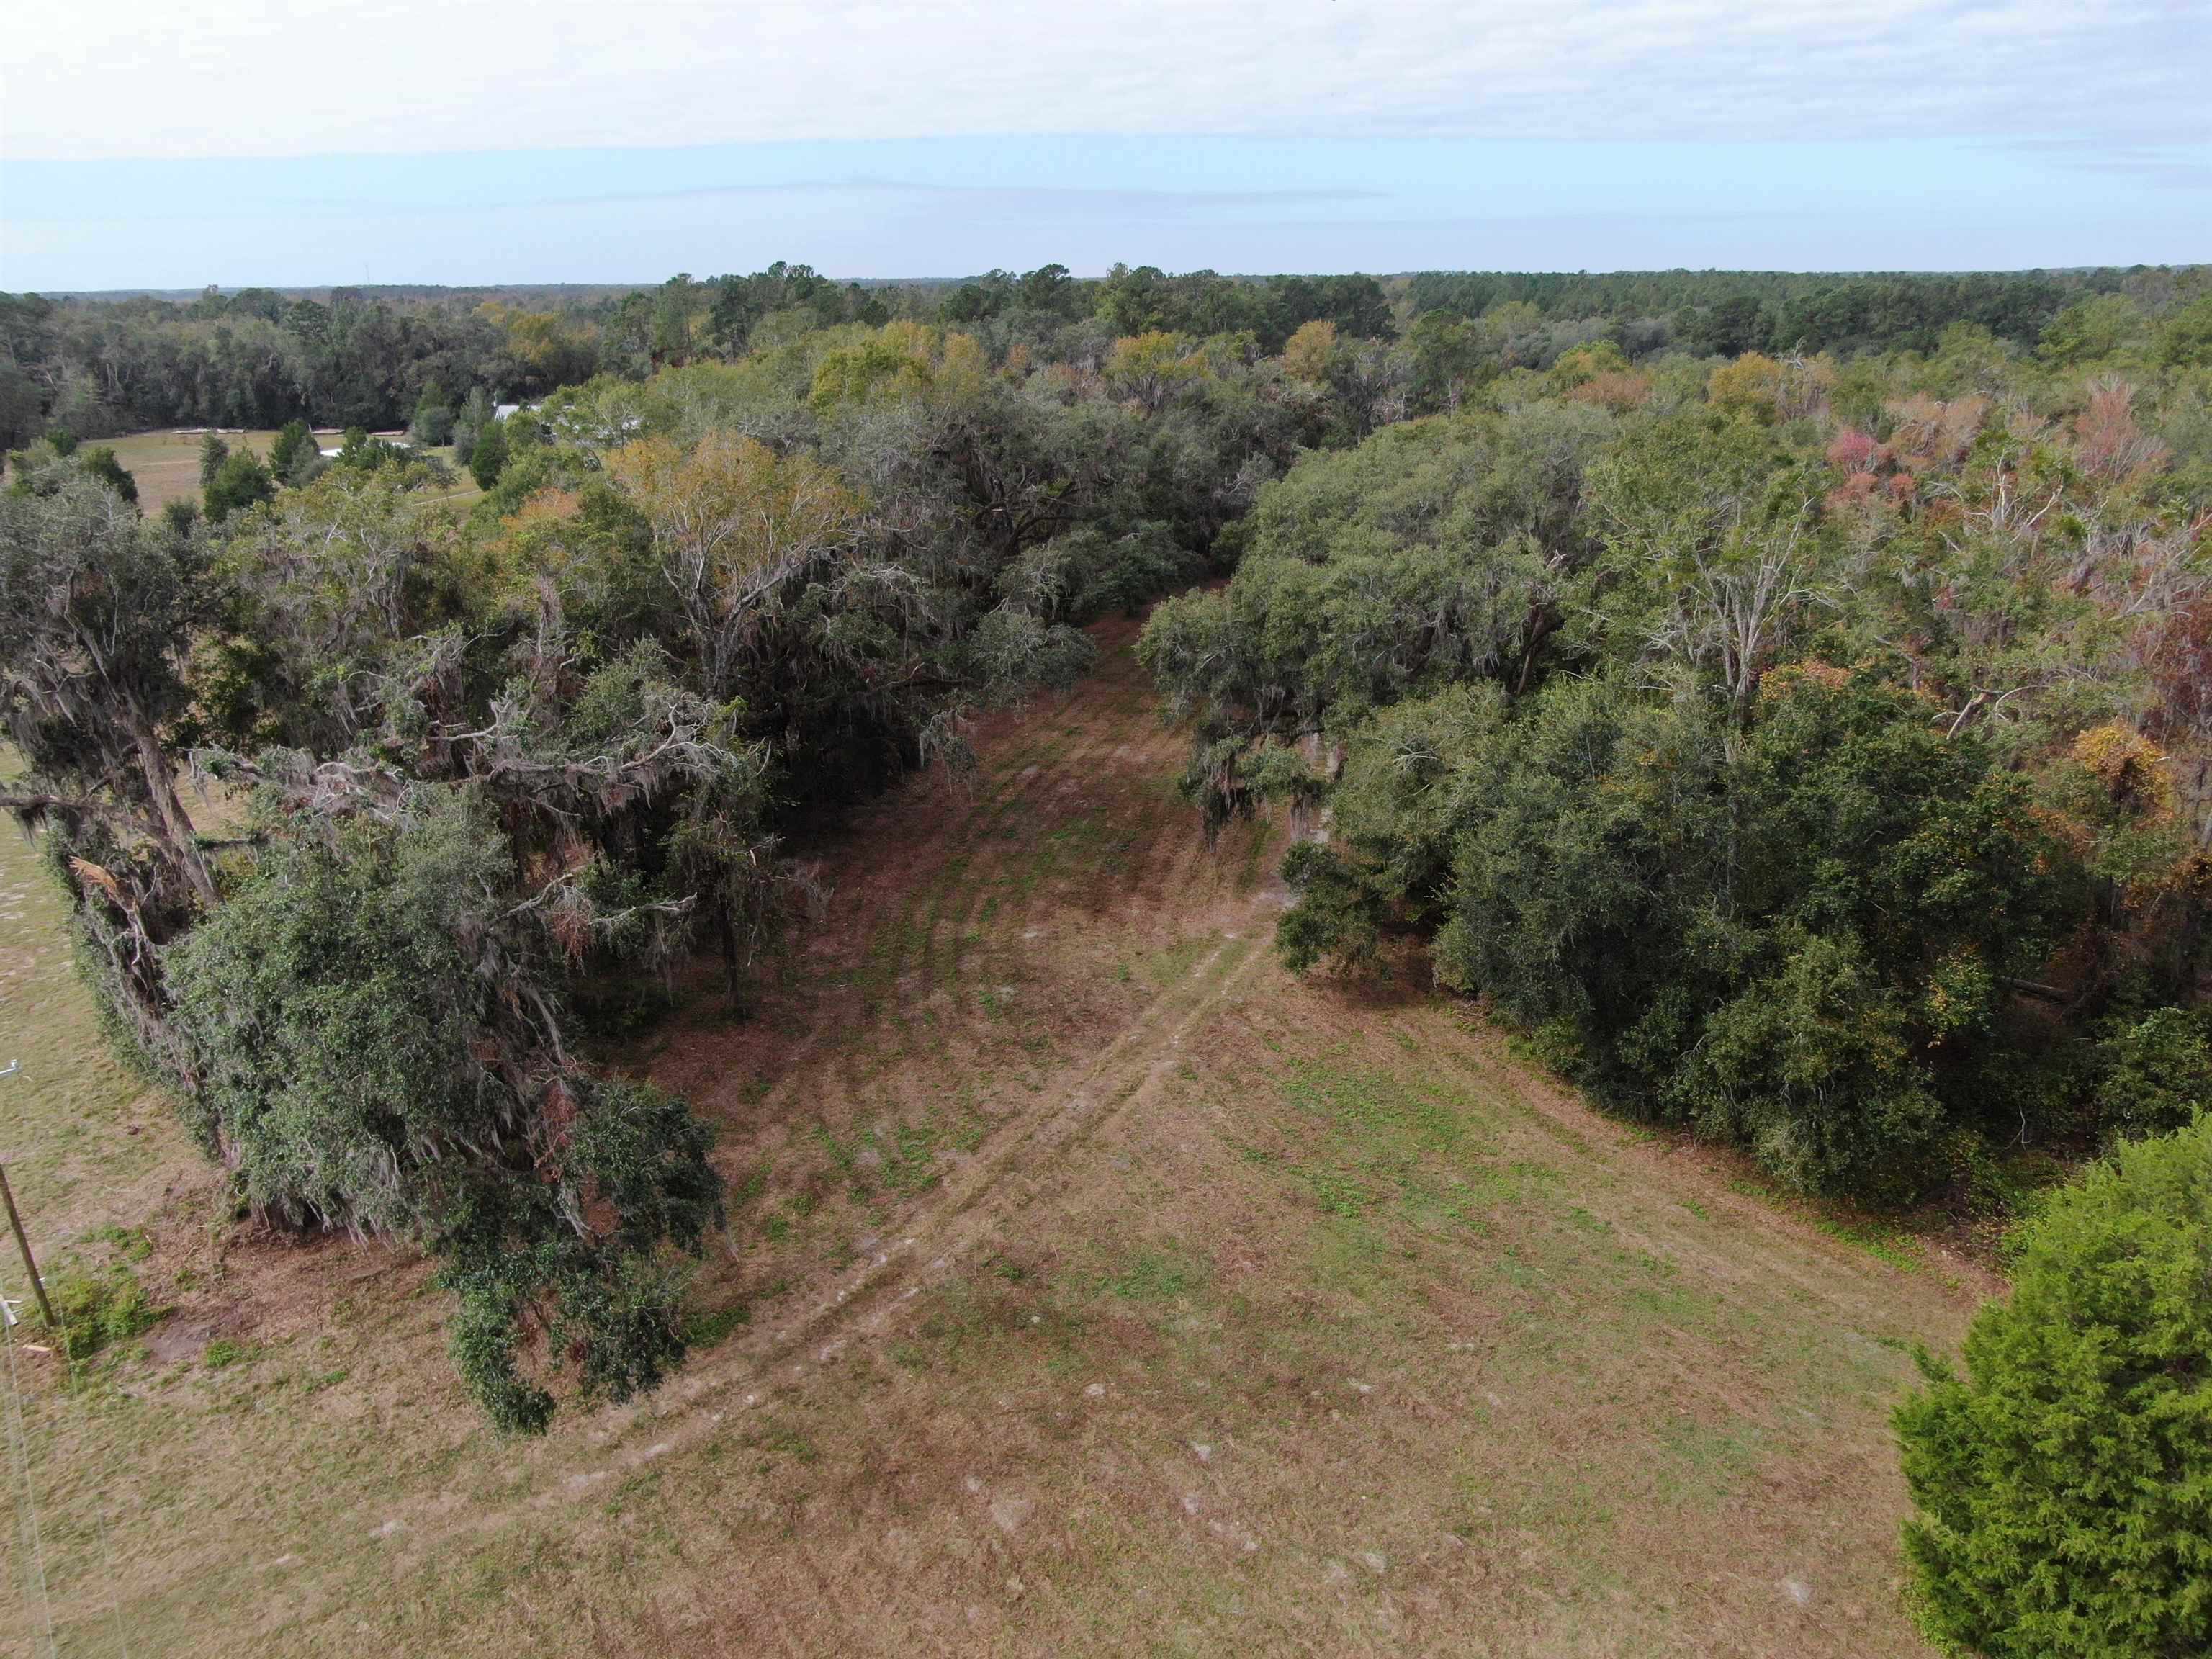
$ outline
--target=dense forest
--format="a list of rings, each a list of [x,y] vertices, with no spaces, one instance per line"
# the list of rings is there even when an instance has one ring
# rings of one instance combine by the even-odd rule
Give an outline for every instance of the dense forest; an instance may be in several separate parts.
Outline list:
[[[0,295],[0,447],[17,447],[52,424],[90,439],[155,426],[276,427],[295,417],[321,427],[390,428],[409,422],[428,392],[483,387],[495,401],[525,401],[601,372],[630,378],[842,324],[907,320],[969,331],[998,355],[1019,343],[1041,359],[1072,360],[1120,337],[1159,330],[1201,337],[1245,336],[1272,355],[1305,322],[1328,321],[1346,338],[1391,343],[1375,371],[1403,381],[1412,413],[1443,408],[1488,371],[1544,368],[1575,346],[1607,341],[1633,362],[1665,353],[1933,351],[1948,325],[1969,322],[2021,349],[2042,349],[2051,330],[2077,360],[2136,346],[2202,283],[2197,274],[2150,269],[1975,275],[1816,275],[1680,271],[1597,275],[1431,272],[1380,280],[1364,276],[1247,278],[1119,266],[1103,279],[1076,279],[1060,266],[951,282],[836,283],[800,264],[699,281],[683,275],[649,289],[210,290],[194,298]]]
[[[2188,309],[2141,356],[2075,360],[2069,322],[2033,354],[1956,323],[1930,356],[1669,358],[1639,367],[1601,343],[1500,381],[1453,418],[1395,423],[1338,453],[1304,456],[1236,526],[1234,580],[1159,607],[1142,647],[1163,687],[1201,723],[1188,786],[1216,823],[1274,798],[1331,822],[1290,866],[1304,897],[1282,929],[1293,963],[1389,967],[1396,943],[1424,940],[1437,979],[1509,1010],[1603,1099],[1741,1146],[1791,1183],[1873,1201],[2002,1201],[1996,1150],[2066,1147],[2180,1123],[2207,1090],[2202,998],[2212,801],[2205,383]]]
[[[1299,824],[1278,946],[1294,969],[1423,975],[1484,1003],[1611,1108],[1738,1149],[1783,1183],[1863,1206],[2011,1213],[2081,1159],[2186,1126],[2212,1099],[2212,274],[2198,268],[1984,276],[1471,274],[1248,279],[1133,269],[864,287],[785,268],[526,309],[496,295],[1,301],[0,422],[18,449],[0,511],[0,711],[27,775],[5,802],[44,842],[119,1044],[171,1091],[247,1206],[278,1225],[355,1227],[419,1240],[455,1297],[454,1362],[501,1425],[542,1429],[561,1385],[623,1399],[682,1358],[681,1265],[721,1212],[705,1129],[682,1101],[605,1068],[602,1057],[701,973],[740,1011],[758,960],[813,914],[807,839],[830,813],[918,766],[962,767],[973,712],[1082,675],[1091,618],[1155,601],[1139,654],[1194,739],[1183,787],[1209,826],[1276,809]],[[102,434],[153,422],[422,424],[462,425],[484,496],[465,509],[424,500],[442,468],[356,436],[333,465],[210,459],[208,507],[143,520]],[[1919,1534],[1932,1582],[1983,1583],[1957,1565],[1975,1479],[1958,1429],[1979,1399],[1954,1379],[1923,1412],[1915,1493],[1954,1517]],[[1946,1628],[1978,1640],[1988,1620],[1962,1589]],[[2179,1180],[2146,1153],[2131,1180]]]

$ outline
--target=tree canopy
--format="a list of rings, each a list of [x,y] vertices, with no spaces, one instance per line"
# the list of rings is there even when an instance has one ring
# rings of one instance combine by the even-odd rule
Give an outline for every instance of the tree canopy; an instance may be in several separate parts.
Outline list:
[[[1917,1510],[1904,1533],[1924,1620],[1936,1635],[2000,1659],[2061,1655],[2080,1659],[2163,1659],[2212,1646],[2212,1117],[2173,1134],[2135,1144],[2052,1198],[2024,1233],[2008,1297],[1984,1307],[1966,1340],[1964,1376],[1931,1361],[1929,1385],[1898,1412],[1905,1479]]]
[[[2151,330],[2051,338],[2033,357],[1955,326],[1934,357],[1661,359],[1641,369],[1603,343],[1460,384],[1455,413],[1388,424],[1353,447],[1302,455],[1224,538],[1239,558],[1226,588],[1170,599],[1154,609],[1138,649],[1170,706],[1195,721],[1186,788],[1212,829],[1277,802],[1328,833],[1295,846],[1285,872],[1300,897],[1279,933],[1291,965],[1382,969],[1423,949],[1435,976],[1520,1020],[1570,1072],[1620,1108],[1741,1146],[1791,1184],[1887,1203],[1988,1189],[1991,1148],[2027,1140],[2087,1150],[2128,1126],[2171,1126],[2201,1090],[2212,736],[2193,675],[2212,582],[2201,384],[2144,356]],[[1333,349],[1318,327],[1298,343],[1317,364]]]

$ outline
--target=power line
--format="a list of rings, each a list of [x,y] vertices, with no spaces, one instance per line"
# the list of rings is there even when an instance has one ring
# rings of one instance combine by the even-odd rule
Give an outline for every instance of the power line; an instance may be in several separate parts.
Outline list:
[[[58,1659],[31,1465],[29,1430],[23,1414],[14,1331],[15,1317],[3,1293],[0,1291],[0,1327],[4,1327],[8,1361],[8,1411],[11,1458],[21,1483],[18,1533],[30,1539],[26,1561],[35,1568],[38,1596],[46,1630],[50,1659]],[[62,1360],[64,1392],[77,1400],[88,1442],[98,1442],[89,1403],[77,1388],[70,1334],[55,1317],[35,1269],[11,1195],[6,1206],[41,1308],[56,1335]],[[92,1493],[94,1517],[100,1547],[102,1569],[119,1655],[129,1659],[130,1645],[121,1612],[114,1564],[106,1520],[103,1484]],[[20,1066],[13,1061],[0,1070],[0,1079],[16,1073]],[[26,1597],[29,1599],[31,1576],[26,1572]]]
[[[45,1630],[49,1659],[58,1659],[49,1589],[43,1558],[43,1541],[31,1468],[27,1427],[23,1413],[15,1334],[16,1315],[0,1285],[0,1336],[5,1336],[7,1384],[6,1414],[11,1470],[17,1489],[17,1537],[25,1569],[23,1577],[27,1607],[35,1599]],[[24,1255],[31,1281],[50,1325],[55,1322],[42,1285],[29,1262],[28,1247],[10,1193],[5,1208]],[[0,1073],[0,1077],[12,1076],[20,1070],[19,1063],[12,1060]]]
[[[121,1614],[117,1579],[106,1521],[104,1494],[112,1488],[105,1478],[93,1490],[91,1500],[102,1559],[102,1568],[120,1659],[129,1659],[130,1649],[125,1624]],[[86,1439],[95,1444],[99,1441],[88,1395],[79,1390],[75,1376],[73,1348],[66,1330],[60,1332],[60,1349],[63,1363],[64,1391],[77,1400]],[[112,1474],[114,1453],[111,1446],[107,1461]]]
[[[28,1535],[27,1562],[36,1576],[37,1598],[45,1632],[49,1659],[59,1659],[43,1555],[42,1535],[30,1465],[27,1430],[23,1415],[12,1310],[5,1304],[4,1293],[0,1293],[0,1331],[4,1331],[8,1387],[7,1412],[12,1465],[21,1484],[22,1501],[19,1508],[19,1535]],[[27,1599],[32,1578],[26,1574]]]
[[[114,1625],[118,1651],[122,1659],[129,1659],[130,1650],[126,1631],[121,1613],[112,1556],[110,1549],[103,1501],[95,1495],[94,1501],[94,1515],[100,1542],[103,1562],[103,1574],[108,1585],[111,1613]]]

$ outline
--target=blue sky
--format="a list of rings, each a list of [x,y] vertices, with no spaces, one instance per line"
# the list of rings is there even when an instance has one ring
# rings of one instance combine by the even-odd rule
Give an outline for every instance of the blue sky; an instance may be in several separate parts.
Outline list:
[[[1079,10],[987,0],[941,8],[920,0],[635,0],[628,8],[542,0],[527,12],[457,0],[433,10],[368,0],[342,11],[226,0],[210,12],[113,0],[100,9],[39,8],[0,69],[0,287],[41,289],[419,282],[642,281],[801,259],[838,276],[945,275],[1060,261],[1090,274],[1116,260],[1234,270],[1733,266],[1845,269],[2002,267],[2212,259],[2212,6],[2125,0],[2104,5],[1868,0],[1850,9],[1801,0],[1559,0],[1554,4],[1092,0]]]

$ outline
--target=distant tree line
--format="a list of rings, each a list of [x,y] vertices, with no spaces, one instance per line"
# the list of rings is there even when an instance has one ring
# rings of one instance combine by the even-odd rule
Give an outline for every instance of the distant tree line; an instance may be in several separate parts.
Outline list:
[[[429,302],[400,306],[337,292],[325,301],[246,289],[179,305],[151,299],[58,303],[34,295],[0,295],[0,422],[11,448],[53,425],[86,438],[157,426],[277,427],[295,417],[319,426],[386,428],[405,424],[427,384],[495,386],[523,398],[590,375],[598,360],[590,327],[580,319],[517,310],[494,301],[466,307]]]
[[[1547,321],[1589,319],[1663,325],[1672,342],[1709,356],[1774,349],[1855,353],[1897,349],[1932,350],[1942,330],[1957,321],[1974,323],[2000,337],[2030,345],[2065,307],[2101,296],[2131,293],[2154,299],[2172,279],[2168,271],[2103,270],[2064,272],[1806,274],[1774,272],[1558,273],[1427,272],[1411,278],[1407,299],[1415,315],[1437,311],[1473,319],[1506,303],[1526,305]]]
[[[2030,273],[1809,275],[1705,271],[1587,274],[1473,272],[1245,277],[1119,265],[1103,279],[1076,278],[1060,264],[949,282],[859,284],[781,262],[764,270],[630,289],[210,290],[186,302],[147,295],[110,300],[0,294],[0,447],[16,448],[53,425],[86,439],[160,426],[276,427],[296,417],[321,427],[388,428],[410,422],[428,388],[483,388],[497,401],[527,401],[604,372],[637,380],[664,367],[741,356],[756,343],[844,324],[908,320],[970,331],[997,354],[1018,343],[1044,359],[1081,356],[1085,344],[1159,331],[1201,337],[1249,337],[1261,354],[1279,353],[1301,325],[1325,321],[1343,338],[1395,343],[1419,356],[1418,412],[1453,394],[1480,357],[1540,369],[1574,346],[1605,340],[1633,362],[1671,348],[1698,353],[1932,351],[1945,328],[1963,321],[2026,347],[2055,327],[2081,336],[2084,350],[2152,323],[2203,286],[2201,273],[2149,268]]]

